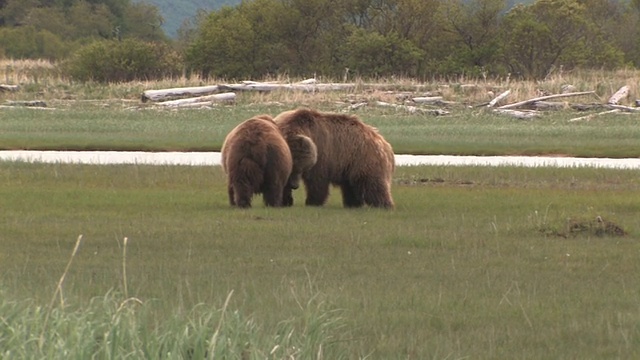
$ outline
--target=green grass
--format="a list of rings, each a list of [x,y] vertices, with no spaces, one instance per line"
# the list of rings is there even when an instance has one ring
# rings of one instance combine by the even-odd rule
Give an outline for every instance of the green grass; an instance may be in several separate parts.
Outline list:
[[[540,155],[557,154],[586,157],[639,157],[640,153],[637,140],[640,136],[635,115],[604,115],[590,121],[568,122],[570,118],[580,115],[573,111],[551,112],[538,119],[525,121],[495,114],[482,109],[452,109],[451,115],[439,117],[413,114],[388,109],[371,107],[356,113],[366,122],[377,127],[398,153],[472,155]],[[149,108],[131,109],[128,103],[90,103],[71,104],[58,104],[59,110],[43,111],[28,109],[3,109],[3,119],[0,123],[0,149],[97,150],[198,151],[217,151],[230,130],[245,119],[264,113],[275,115],[298,105],[252,104],[224,105],[205,110],[199,109],[165,110]],[[342,111],[345,107],[323,102],[316,107],[326,111]]]
[[[397,210],[343,209],[336,190],[323,208],[304,208],[302,190],[295,193],[296,205],[289,209],[264,208],[257,197],[251,210],[231,209],[227,202],[224,177],[219,167],[106,166],[0,163],[0,207],[1,275],[0,348],[6,358],[86,358],[95,353],[98,358],[156,357],[162,350],[168,359],[198,356],[211,349],[211,340],[223,317],[217,350],[232,358],[363,358],[386,359],[467,358],[485,359],[508,358],[637,358],[640,354],[640,304],[636,286],[640,281],[639,242],[640,181],[635,170],[450,167],[399,167],[395,173],[393,192]],[[594,220],[598,215],[624,229],[627,236],[597,236],[595,232],[571,232],[568,223]],[[43,346],[37,347],[46,312],[80,233],[83,240],[52,309]],[[127,237],[125,278],[123,269],[123,238]]]

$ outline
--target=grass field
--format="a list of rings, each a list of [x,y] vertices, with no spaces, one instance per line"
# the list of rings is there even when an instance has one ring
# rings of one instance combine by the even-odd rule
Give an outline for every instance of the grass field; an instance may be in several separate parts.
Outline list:
[[[632,359],[640,357],[640,243],[640,178],[637,170],[612,170],[585,168],[455,167],[437,166],[397,167],[391,188],[397,208],[392,211],[366,208],[343,209],[338,191],[333,190],[328,204],[321,208],[304,207],[304,190],[295,191],[295,207],[284,209],[265,208],[257,197],[251,210],[232,209],[228,204],[225,179],[220,167],[116,165],[104,166],[0,162],[0,359],[519,359]],[[203,109],[161,110],[138,100],[143,89],[201,85],[196,83],[73,84],[56,77],[52,63],[11,63],[0,67],[0,78],[23,85],[18,93],[0,93],[3,101],[46,100],[51,110],[0,107],[0,149],[147,150],[219,150],[226,133],[243,120],[261,113],[275,114],[305,104],[327,111],[344,111],[347,99],[386,100],[395,95],[382,92],[362,94],[243,94],[236,104]],[[526,122],[471,106],[488,100],[487,93],[513,89],[513,101],[534,97],[539,89],[558,93],[563,84],[574,84],[579,91],[596,90],[598,96],[580,101],[602,103],[623,84],[631,85],[631,98],[638,96],[638,71],[608,73],[559,74],[538,83],[476,80],[474,87],[438,83],[419,86],[425,91],[435,91],[456,104],[446,117],[419,115],[371,106],[355,112],[381,132],[398,153],[480,155],[543,155],[605,157],[640,157],[638,115],[603,115],[589,121],[569,122],[571,118],[586,114],[570,110],[545,112],[542,117]],[[416,87],[411,83],[398,85],[396,91]]]
[[[634,358],[640,355],[640,303],[637,290],[640,271],[638,257],[640,179],[633,170],[496,168],[400,167],[395,174],[393,192],[398,208],[392,212],[373,209],[347,210],[341,208],[339,193],[334,192],[327,207],[311,208],[302,207],[303,192],[296,192],[296,205],[290,209],[263,208],[257,198],[254,208],[246,211],[228,208],[224,177],[219,167],[109,166],[3,163],[0,167],[2,210],[0,262],[3,266],[0,343],[6,358],[86,358],[88,353],[103,358],[186,358],[224,354],[229,358],[372,358],[376,359],[475,358]],[[598,216],[626,233],[599,232]],[[70,259],[74,260],[57,295],[56,286]],[[83,237],[77,255],[70,256],[80,233]]]

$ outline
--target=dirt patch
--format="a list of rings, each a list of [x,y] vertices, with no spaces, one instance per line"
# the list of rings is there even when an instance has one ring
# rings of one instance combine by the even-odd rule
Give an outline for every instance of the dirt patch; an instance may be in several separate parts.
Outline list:
[[[621,237],[629,235],[622,227],[614,222],[604,219],[600,216],[596,216],[596,219],[575,219],[571,218],[567,220],[565,227],[561,230],[546,228],[539,229],[546,235],[555,236],[566,238],[580,236],[582,235],[602,237]]]

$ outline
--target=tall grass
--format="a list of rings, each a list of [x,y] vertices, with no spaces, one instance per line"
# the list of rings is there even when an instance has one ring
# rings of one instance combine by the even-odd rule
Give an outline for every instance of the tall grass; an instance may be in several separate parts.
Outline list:
[[[0,169],[2,220],[0,230],[3,246],[0,251],[2,298],[0,345],[7,357],[85,358],[90,357],[202,358],[215,352],[231,358],[481,358],[635,358],[640,354],[639,303],[632,284],[639,282],[638,243],[640,181],[635,170],[450,167],[399,167],[394,177],[393,191],[397,210],[342,209],[338,192],[333,192],[325,208],[302,207],[303,193],[295,192],[295,207],[287,209],[266,208],[258,204],[250,210],[232,209],[227,205],[224,175],[219,167],[88,166],[53,164],[1,163]],[[42,349],[37,346],[47,308],[80,233],[84,238],[63,283],[65,304],[53,306]],[[568,224],[591,221],[598,216],[624,229],[627,235],[568,231]],[[127,237],[125,270],[124,241]]]

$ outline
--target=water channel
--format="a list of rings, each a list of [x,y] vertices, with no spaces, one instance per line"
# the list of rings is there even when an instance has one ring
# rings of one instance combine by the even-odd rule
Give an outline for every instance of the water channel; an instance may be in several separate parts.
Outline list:
[[[219,152],[132,152],[110,151],[18,151],[0,151],[0,161],[17,161],[43,163],[67,163],[104,165],[109,164],[174,165],[205,166],[219,165],[221,157]],[[544,157],[508,156],[461,156],[439,155],[407,155],[397,154],[396,159],[397,166],[424,165],[437,165],[460,166],[466,165],[479,166],[512,166],[535,167],[590,167],[632,169],[640,169],[640,158],[623,159],[601,158]]]

